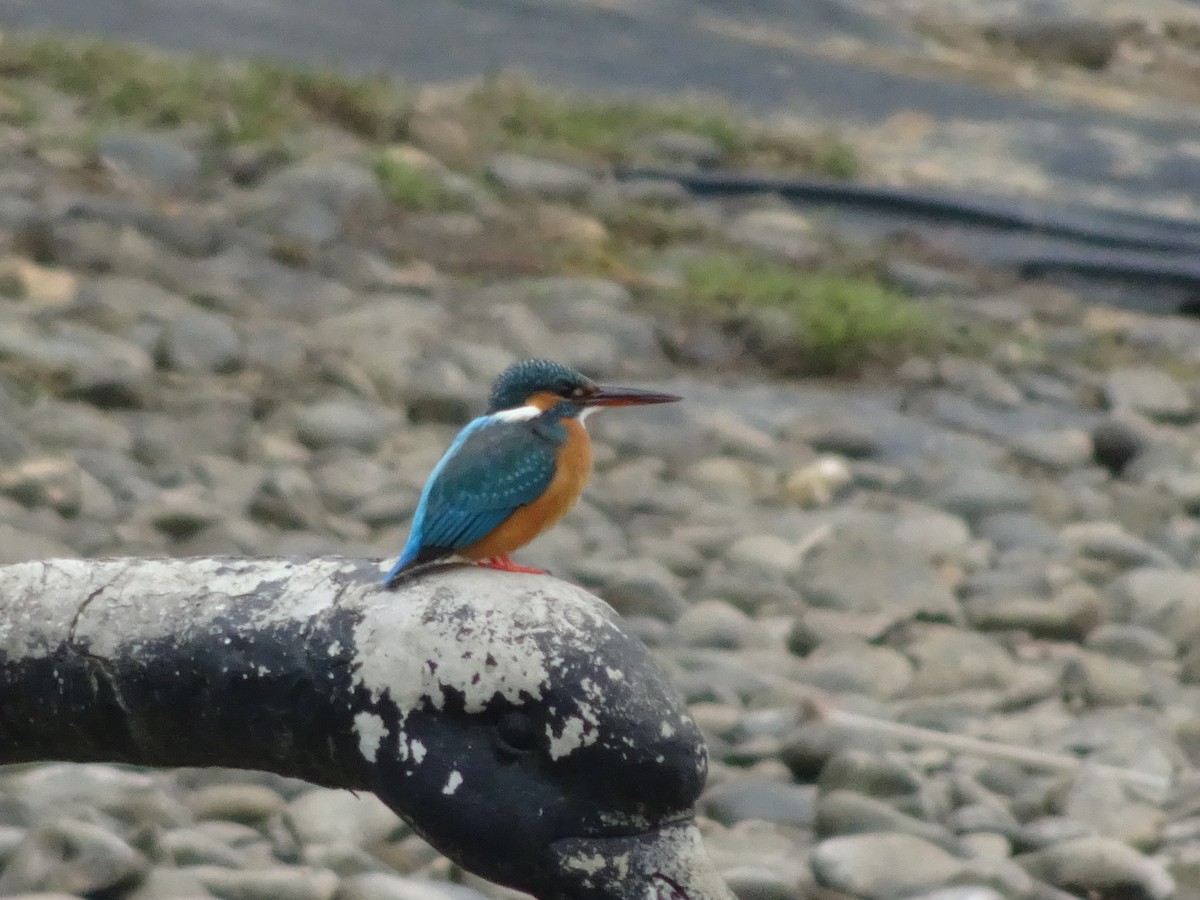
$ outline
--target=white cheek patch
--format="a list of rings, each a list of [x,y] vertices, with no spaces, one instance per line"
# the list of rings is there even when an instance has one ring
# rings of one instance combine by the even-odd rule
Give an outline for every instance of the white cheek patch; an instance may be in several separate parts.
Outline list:
[[[541,414],[543,410],[536,406],[532,405],[527,405],[508,410],[503,410],[490,415],[493,420],[504,422],[520,422],[530,420]]]

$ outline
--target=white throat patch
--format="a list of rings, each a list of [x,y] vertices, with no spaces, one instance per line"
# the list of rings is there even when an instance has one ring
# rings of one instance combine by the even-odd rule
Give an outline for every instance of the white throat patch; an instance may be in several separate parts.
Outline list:
[[[531,420],[543,412],[539,407],[532,405],[527,405],[512,409],[504,410],[491,414],[491,418],[497,421],[506,422],[519,422]]]

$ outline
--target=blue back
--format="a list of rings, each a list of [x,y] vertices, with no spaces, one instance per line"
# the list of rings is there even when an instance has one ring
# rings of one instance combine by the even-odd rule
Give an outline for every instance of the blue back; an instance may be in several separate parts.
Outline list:
[[[429,477],[418,504],[409,538],[386,582],[406,568],[448,556],[483,539],[520,506],[533,502],[548,488],[556,472],[556,452],[568,435],[557,416],[544,414],[528,421],[505,421],[489,414],[473,420],[458,434]]]

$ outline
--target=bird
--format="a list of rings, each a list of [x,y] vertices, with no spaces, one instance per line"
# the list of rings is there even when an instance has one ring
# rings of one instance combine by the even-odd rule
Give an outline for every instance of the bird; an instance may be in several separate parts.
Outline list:
[[[508,556],[558,521],[578,499],[591,469],[591,446],[583,421],[594,411],[607,407],[670,403],[683,399],[677,395],[630,388],[599,385],[571,367],[545,359],[528,359],[509,366],[494,381],[486,414],[472,420],[460,431],[431,472],[420,495],[406,544],[383,583],[391,587],[406,574],[438,562],[467,561],[503,571],[545,574],[539,569],[518,565]]]

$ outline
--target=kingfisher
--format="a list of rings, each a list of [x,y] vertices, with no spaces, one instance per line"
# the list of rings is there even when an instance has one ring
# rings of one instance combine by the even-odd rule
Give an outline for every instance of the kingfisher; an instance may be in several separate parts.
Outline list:
[[[542,574],[542,570],[518,565],[508,555],[557,522],[578,499],[591,468],[591,447],[583,420],[598,408],[667,403],[682,399],[671,394],[599,385],[572,368],[544,359],[531,359],[511,365],[495,380],[486,413],[465,425],[433,469],[421,493],[406,546],[383,582],[390,587],[405,573],[432,563],[460,559],[504,571]]]

